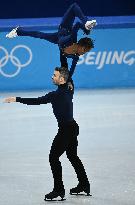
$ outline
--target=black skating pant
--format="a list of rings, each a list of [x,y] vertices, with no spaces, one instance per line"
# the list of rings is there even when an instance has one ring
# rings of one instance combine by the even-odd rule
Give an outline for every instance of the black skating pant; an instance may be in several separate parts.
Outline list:
[[[54,190],[59,191],[63,190],[64,188],[63,182],[62,179],[62,168],[60,160],[59,162],[59,157],[66,151],[67,158],[68,158],[74,168],[75,171],[77,175],[78,180],[80,183],[85,185],[88,181],[88,179],[83,165],[80,159],[77,155],[77,150],[78,142],[77,137],[79,133],[79,127],[77,123],[73,120],[73,121],[67,124],[59,124],[59,127],[58,132],[53,141],[50,152],[49,156],[49,160],[53,176],[54,180]]]

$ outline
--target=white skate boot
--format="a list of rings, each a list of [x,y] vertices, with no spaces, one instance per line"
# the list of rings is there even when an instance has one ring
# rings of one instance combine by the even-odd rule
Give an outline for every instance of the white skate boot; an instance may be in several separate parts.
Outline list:
[[[10,32],[5,36],[8,38],[16,38],[14,37],[19,36],[17,34],[17,30],[19,27],[20,26],[17,27]]]
[[[85,24],[85,28],[88,30],[92,29],[93,27],[97,25],[97,24],[96,20],[90,20],[92,21],[87,21]]]

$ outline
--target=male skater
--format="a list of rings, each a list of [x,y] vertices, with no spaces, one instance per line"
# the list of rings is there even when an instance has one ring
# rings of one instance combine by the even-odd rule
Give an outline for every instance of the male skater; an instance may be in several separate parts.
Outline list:
[[[77,194],[84,191],[88,195],[90,195],[90,184],[87,177],[84,167],[81,161],[77,155],[77,148],[78,144],[77,137],[79,133],[79,127],[73,117],[73,101],[72,103],[73,95],[73,90],[68,89],[67,81],[69,77],[69,72],[67,68],[61,67],[60,68],[56,67],[54,73],[52,77],[53,83],[57,85],[58,89],[55,91],[50,92],[44,96],[36,98],[30,98],[12,97],[6,98],[4,102],[10,103],[13,102],[18,102],[29,105],[37,105],[51,103],[53,110],[55,116],[58,122],[58,132],[53,141],[50,152],[49,156],[49,160],[54,180],[54,186],[53,191],[46,195],[45,196],[45,200],[51,200],[60,196],[63,201],[65,195],[65,191],[62,179],[62,169],[61,164],[58,158],[66,151],[67,158],[68,158],[75,170],[79,182],[77,187],[70,189],[70,194]]]
[[[26,31],[21,28],[17,27],[17,28],[12,30],[9,34],[6,35],[6,37],[11,38],[13,38],[17,36],[29,36],[31,37],[43,39],[58,45],[59,46],[60,54],[61,67],[67,67],[68,69],[67,58],[71,58],[73,59],[72,64],[70,70],[73,73],[77,63],[79,59],[79,56],[84,54],[89,51],[94,47],[93,40],[90,38],[84,37],[86,38],[81,38],[77,43],[77,33],[79,29],[82,29],[84,33],[88,35],[89,34],[91,29],[96,25],[96,20],[94,20],[88,21],[87,17],[85,16],[84,15],[79,6],[75,3],[73,3],[64,15],[58,29],[58,32],[54,33],[46,33],[34,31]],[[74,24],[76,25],[73,25],[76,16],[77,17],[81,20],[78,22]]]

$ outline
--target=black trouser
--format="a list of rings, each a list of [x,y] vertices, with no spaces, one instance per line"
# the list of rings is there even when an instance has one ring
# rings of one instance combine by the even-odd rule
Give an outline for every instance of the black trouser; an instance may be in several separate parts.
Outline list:
[[[49,160],[53,176],[54,180],[54,189],[57,191],[63,190],[64,188],[63,182],[62,179],[62,171],[61,162],[59,161],[59,157],[66,151],[67,158],[68,158],[74,168],[77,175],[78,181],[82,184],[86,184],[88,181],[88,179],[83,165],[81,161],[77,155],[77,148],[78,144],[77,137],[79,133],[79,128],[78,124],[74,121],[71,122],[67,124],[60,124],[59,127],[58,132],[53,141],[50,152],[49,156]]]

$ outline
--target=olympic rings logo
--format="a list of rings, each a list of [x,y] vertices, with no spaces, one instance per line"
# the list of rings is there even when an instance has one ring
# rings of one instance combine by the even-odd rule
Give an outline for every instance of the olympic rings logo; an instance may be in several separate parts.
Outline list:
[[[3,53],[4,51],[4,56],[0,58],[0,74],[1,74],[5,77],[16,77],[14,76],[18,75],[22,68],[26,67],[27,66],[31,63],[32,59],[32,52],[30,48],[25,45],[18,45],[16,46],[12,49],[10,53],[8,53],[7,49],[3,48],[5,47],[0,46],[0,54],[2,50]],[[22,49],[22,48],[26,50],[29,56],[27,61],[24,63],[22,63],[18,57],[14,54],[16,50],[21,49]],[[13,65],[17,68],[15,72],[11,74],[6,73],[4,69],[4,66],[8,63],[9,59]],[[24,54],[23,52],[22,55]]]

